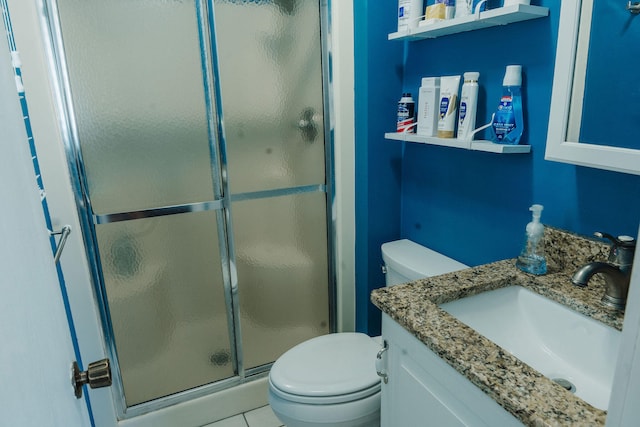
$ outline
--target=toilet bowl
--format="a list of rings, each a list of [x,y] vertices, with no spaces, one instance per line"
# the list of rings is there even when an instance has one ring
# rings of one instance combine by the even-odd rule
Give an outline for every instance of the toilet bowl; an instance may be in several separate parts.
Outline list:
[[[344,332],[320,336],[301,343],[284,353],[272,366],[269,376],[269,402],[274,413],[288,427],[371,427],[380,425],[380,379],[377,375],[375,367],[376,356],[381,347],[379,338],[373,338],[361,333]],[[383,244],[381,248],[386,269],[386,282],[388,286],[467,268],[467,266],[432,250],[405,239]]]
[[[340,333],[321,336],[304,342],[288,351],[276,361],[271,370],[269,378],[269,400],[273,411],[286,426],[345,426],[372,426],[379,420],[380,394],[380,382],[375,369],[375,357],[381,346],[364,333]]]

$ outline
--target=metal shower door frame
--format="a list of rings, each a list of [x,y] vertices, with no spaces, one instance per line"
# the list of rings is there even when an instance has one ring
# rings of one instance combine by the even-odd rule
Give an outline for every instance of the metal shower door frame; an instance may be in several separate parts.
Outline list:
[[[264,377],[271,365],[245,370],[243,363],[237,277],[231,211],[231,202],[322,191],[326,194],[326,206],[329,277],[330,331],[336,331],[335,220],[332,214],[334,198],[333,142],[331,88],[329,0],[319,0],[322,55],[325,161],[325,184],[229,195],[225,135],[217,58],[213,0],[195,0],[200,47],[214,194],[211,201],[104,215],[94,215],[91,206],[75,116],[56,0],[36,0],[40,11],[40,24],[44,30],[49,66],[60,127],[91,276],[94,299],[102,327],[107,355],[111,359],[114,372],[112,394],[118,419],[128,419]],[[96,225],[136,218],[145,218],[201,211],[216,211],[228,328],[235,376],[130,407],[126,406],[106,292],[97,244]]]

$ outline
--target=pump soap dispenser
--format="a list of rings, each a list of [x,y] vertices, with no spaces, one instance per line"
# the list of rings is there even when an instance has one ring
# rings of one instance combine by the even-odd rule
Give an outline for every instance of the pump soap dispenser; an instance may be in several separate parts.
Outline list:
[[[534,204],[529,209],[532,213],[532,221],[527,224],[526,229],[526,238],[524,246],[521,253],[516,262],[516,266],[523,271],[537,275],[546,274],[547,268],[544,247],[544,227],[540,222],[541,213],[544,207],[538,204]]]

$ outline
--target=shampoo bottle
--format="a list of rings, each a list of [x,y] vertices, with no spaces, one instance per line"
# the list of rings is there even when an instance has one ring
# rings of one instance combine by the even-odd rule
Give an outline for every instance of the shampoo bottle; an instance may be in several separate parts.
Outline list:
[[[494,143],[515,145],[519,144],[523,131],[523,116],[521,90],[521,83],[522,81],[520,64],[507,66],[503,82],[503,93],[492,124],[492,129],[493,133],[492,138]]]
[[[457,135],[457,139],[465,141],[470,141],[473,137],[472,133],[475,129],[476,117],[477,101],[479,86],[478,87],[479,72],[466,72],[463,74],[464,82],[462,86],[459,110],[459,114]]]
[[[457,119],[458,103],[458,96],[460,80],[460,75],[455,76],[442,76],[440,79],[439,114],[437,129],[437,137],[442,138],[454,138],[455,134],[455,128]]]
[[[521,270],[532,274],[539,275],[546,274],[547,268],[544,247],[544,226],[540,223],[540,219],[543,206],[538,204],[534,204],[529,208],[532,213],[532,221],[527,224],[526,229],[526,236],[524,245],[521,253],[517,259],[516,266]]]

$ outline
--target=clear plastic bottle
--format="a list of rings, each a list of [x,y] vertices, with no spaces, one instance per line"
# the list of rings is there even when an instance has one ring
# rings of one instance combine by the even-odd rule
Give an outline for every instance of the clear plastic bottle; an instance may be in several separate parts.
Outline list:
[[[526,229],[526,239],[522,250],[516,262],[516,266],[521,270],[531,274],[540,275],[545,274],[547,269],[544,240],[544,226],[540,222],[541,213],[544,207],[538,204],[534,204],[529,209],[532,213],[532,221],[527,224]]]
[[[492,123],[493,137],[493,142],[501,144],[518,145],[524,129],[521,90],[522,77],[520,64],[507,66],[503,82],[503,94],[501,98]]]

